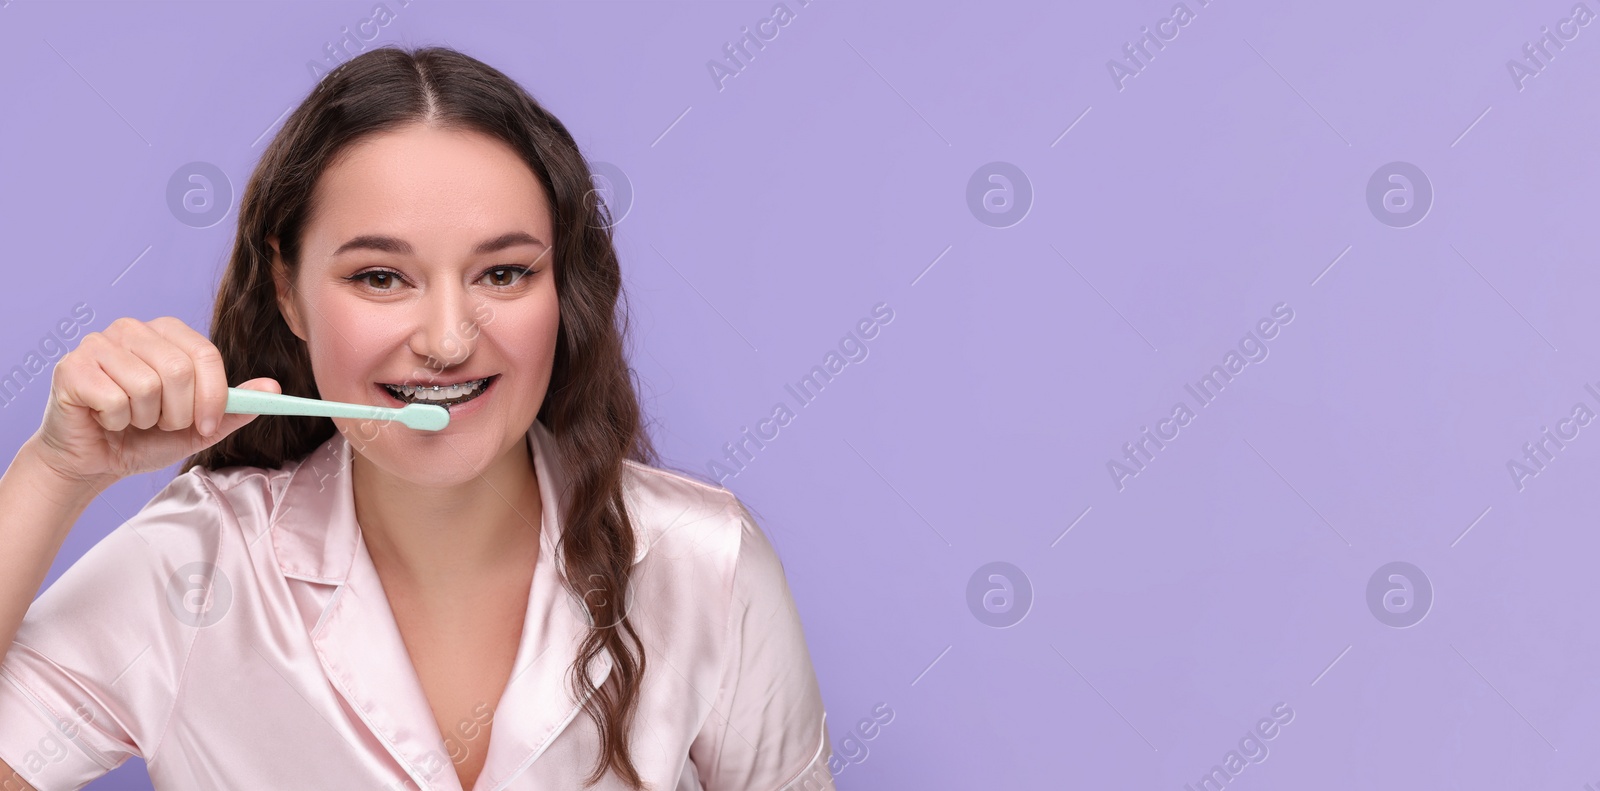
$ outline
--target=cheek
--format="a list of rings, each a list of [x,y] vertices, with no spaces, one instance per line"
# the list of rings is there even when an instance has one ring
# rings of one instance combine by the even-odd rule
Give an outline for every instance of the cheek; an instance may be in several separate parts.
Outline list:
[[[391,349],[405,342],[396,322],[383,320],[357,302],[318,305],[318,310],[312,313],[311,341],[308,346],[319,390],[325,399],[363,401],[373,368],[382,361],[375,358],[375,350]]]
[[[550,368],[553,362],[560,317],[552,304],[548,309],[540,303],[515,312],[504,312],[499,320],[483,329],[485,337],[508,363],[508,367],[529,380],[542,380],[548,377]]]

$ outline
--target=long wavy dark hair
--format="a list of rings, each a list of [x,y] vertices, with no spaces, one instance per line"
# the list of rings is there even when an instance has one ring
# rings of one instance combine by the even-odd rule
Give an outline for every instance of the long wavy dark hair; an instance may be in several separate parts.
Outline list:
[[[570,506],[563,516],[562,557],[567,575],[564,585],[589,608],[592,625],[569,672],[573,691],[598,726],[603,753],[584,785],[593,785],[611,768],[635,790],[643,786],[626,745],[646,664],[643,644],[621,607],[627,596],[591,596],[578,592],[573,580],[591,581],[586,590],[627,591],[636,543],[620,488],[625,459],[656,466],[658,458],[644,427],[632,370],[625,359],[627,312],[618,309],[622,276],[613,244],[611,214],[596,194],[588,165],[568,130],[524,89],[500,71],[453,49],[432,47],[410,50],[391,45],[368,51],[332,69],[292,113],[261,158],[243,194],[234,246],[216,296],[210,339],[222,354],[231,385],[262,376],[277,380],[286,394],[319,399],[307,347],[289,328],[277,303],[268,238],[276,236],[291,282],[298,271],[301,241],[317,180],[338,153],[365,136],[416,123],[480,132],[504,142],[519,154],[541,183],[552,213],[560,325],[549,389],[537,417],[552,434],[570,478]],[[261,415],[234,433],[186,460],[181,473],[198,466],[211,470],[240,465],[274,468],[306,457],[338,430],[330,418]],[[590,683],[588,668],[603,647],[613,656],[613,671],[599,690]]]

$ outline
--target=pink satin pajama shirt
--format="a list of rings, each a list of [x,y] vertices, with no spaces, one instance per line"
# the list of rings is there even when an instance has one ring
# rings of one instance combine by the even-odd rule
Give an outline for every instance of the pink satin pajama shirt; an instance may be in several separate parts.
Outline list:
[[[564,682],[588,623],[581,605],[558,581],[562,470],[549,430],[537,422],[527,432],[543,502],[541,545],[512,676],[499,701],[442,734],[422,689],[354,516],[349,441],[339,432],[305,459],[277,469],[238,467],[181,474],[134,516],[89,550],[34,601],[0,669],[0,757],[40,791],[78,789],[138,754],[161,791],[245,789],[426,789],[462,791],[451,759],[467,750],[488,750],[475,790],[577,789],[598,758],[598,729]],[[624,489],[638,539],[628,615],[648,648],[648,665],[629,742],[636,767],[655,791],[766,791],[835,788],[827,766],[831,755],[822,698],[781,562],[762,530],[732,492],[628,461]],[[590,673],[597,686],[607,678],[613,658],[603,651]],[[615,772],[606,772],[595,791],[624,789]]]

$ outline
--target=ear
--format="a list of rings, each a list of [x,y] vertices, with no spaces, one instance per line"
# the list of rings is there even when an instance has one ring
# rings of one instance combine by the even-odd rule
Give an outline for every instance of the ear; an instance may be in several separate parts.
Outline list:
[[[287,265],[283,262],[279,248],[279,241],[276,236],[268,236],[267,241],[272,250],[270,266],[274,281],[280,312],[293,333],[304,342],[306,338],[295,293],[290,280]]]

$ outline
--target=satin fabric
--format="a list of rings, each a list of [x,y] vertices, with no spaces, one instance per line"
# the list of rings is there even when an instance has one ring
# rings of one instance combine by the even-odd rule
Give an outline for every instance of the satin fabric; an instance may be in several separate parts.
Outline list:
[[[563,468],[548,430],[536,421],[527,433],[543,502],[541,544],[514,669],[502,697],[444,734],[431,712],[354,516],[348,439],[339,432],[306,458],[277,469],[238,467],[180,474],[135,515],[94,546],[34,601],[0,669],[0,757],[40,791],[77,789],[136,755],[143,757],[157,790],[360,789],[462,791],[451,754],[487,749],[486,763],[472,790],[577,789],[598,758],[598,730],[565,681],[588,623],[584,608],[558,581]],[[825,711],[798,615],[777,554],[749,512],[731,492],[630,461],[625,464],[625,499],[638,535],[628,616],[648,648],[638,711],[629,736],[634,764],[653,791],[833,789]],[[600,685],[612,671],[611,654],[602,652],[589,677]],[[605,773],[595,791],[625,789],[615,772]],[[492,721],[488,740],[478,729]]]

